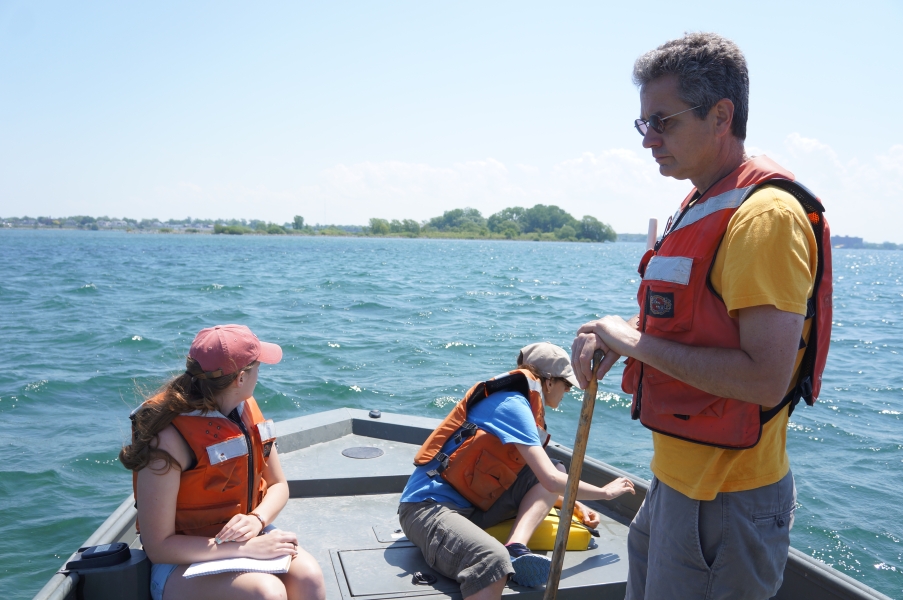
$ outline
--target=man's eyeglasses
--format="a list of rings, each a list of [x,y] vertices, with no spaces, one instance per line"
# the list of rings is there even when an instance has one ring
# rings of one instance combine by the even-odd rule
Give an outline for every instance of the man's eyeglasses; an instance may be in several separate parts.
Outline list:
[[[652,115],[648,120],[640,118],[635,120],[635,127],[640,134],[640,135],[645,136],[649,128],[660,134],[664,133],[664,123],[666,120],[684,113],[700,108],[703,105],[699,105],[665,117],[660,117],[657,115]]]

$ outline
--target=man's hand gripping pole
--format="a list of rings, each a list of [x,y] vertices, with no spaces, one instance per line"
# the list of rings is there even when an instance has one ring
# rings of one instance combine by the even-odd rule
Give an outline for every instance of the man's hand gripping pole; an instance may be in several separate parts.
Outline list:
[[[585,390],[568,476],[567,486],[562,507],[559,518],[559,525],[551,562],[551,568],[543,600],[555,600],[561,575],[571,522],[572,518],[588,440],[597,391],[597,372],[604,356],[602,350],[598,349],[593,353],[592,364],[592,375]]]

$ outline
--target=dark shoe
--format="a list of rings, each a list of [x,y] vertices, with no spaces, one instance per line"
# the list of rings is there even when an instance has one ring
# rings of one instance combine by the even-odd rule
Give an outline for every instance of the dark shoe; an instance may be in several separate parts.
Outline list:
[[[507,547],[515,573],[512,578],[515,583],[529,587],[537,587],[543,585],[548,581],[551,565],[551,559],[545,556],[534,554],[522,544],[511,544]]]

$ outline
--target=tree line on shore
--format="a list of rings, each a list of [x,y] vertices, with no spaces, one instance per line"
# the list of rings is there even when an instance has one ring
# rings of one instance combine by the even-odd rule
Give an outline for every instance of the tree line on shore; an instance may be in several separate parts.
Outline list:
[[[610,226],[589,215],[579,220],[558,206],[538,204],[530,208],[516,207],[506,208],[486,218],[476,209],[468,208],[445,211],[442,215],[419,223],[410,219],[389,221],[385,219],[371,218],[367,229],[370,235],[390,235],[416,237],[453,237],[580,241],[601,242],[617,240],[617,234]]]
[[[35,228],[98,230],[118,230],[168,233],[174,232],[197,233],[219,231],[226,229],[242,233],[284,234],[293,230],[293,224],[288,222],[281,224],[253,219],[200,219],[188,217],[184,219],[170,219],[165,221],[157,219],[135,219],[126,217],[120,218],[105,216],[96,217],[80,215],[65,217],[12,217],[0,218],[0,226],[20,228],[26,227]],[[362,232],[362,226],[327,226],[355,232]]]
[[[7,227],[21,227],[98,230],[107,229],[116,229],[156,231],[193,230],[212,230],[216,223],[222,223],[232,225],[255,225],[262,222],[257,221],[210,219],[194,219],[190,217],[183,219],[171,219],[164,221],[157,219],[135,219],[126,217],[118,218],[106,216],[95,217],[83,215],[75,215],[66,217],[50,217],[41,216],[33,218],[28,216],[0,218],[0,224]]]
[[[440,238],[548,240],[601,242],[618,240],[618,234],[608,225],[589,215],[578,220],[558,206],[538,204],[531,208],[515,207],[506,208],[486,218],[477,209],[467,208],[445,211],[442,215],[425,221],[370,218],[368,226],[356,227],[328,225],[307,225],[303,216],[296,215],[291,223],[280,225],[273,223],[257,222],[255,227],[244,223],[215,223],[213,233],[218,234],[270,234],[335,235],[341,236],[356,235],[386,237],[436,237]]]
[[[261,220],[185,219],[162,220],[79,216],[53,218],[49,217],[0,219],[6,227],[69,228],[96,230],[117,229],[129,231],[137,231],[229,234],[308,235],[420,237],[582,241],[601,242],[618,240],[618,236],[610,226],[589,215],[579,220],[558,206],[538,204],[530,208],[508,207],[485,218],[478,209],[466,208],[446,211],[440,216],[423,221],[371,218],[368,226],[309,225],[301,215],[294,217],[293,221],[280,224]]]
[[[530,208],[516,207],[506,208],[485,218],[478,209],[467,208],[445,211],[442,215],[425,221],[371,218],[368,226],[357,228],[333,226],[309,226],[301,215],[295,216],[293,221],[282,226],[260,222],[254,227],[242,224],[215,224],[213,233],[236,235],[258,233],[275,234],[340,235],[359,235],[385,237],[433,237],[440,238],[545,240],[602,242],[618,240],[618,234],[608,225],[589,215],[579,220],[558,206],[538,204]]]

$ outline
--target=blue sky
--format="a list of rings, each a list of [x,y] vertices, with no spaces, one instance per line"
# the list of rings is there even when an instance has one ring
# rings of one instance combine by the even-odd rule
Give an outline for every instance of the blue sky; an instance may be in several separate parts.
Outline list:
[[[660,177],[632,124],[640,105],[629,75],[636,56],[686,31],[713,30],[734,39],[746,53],[751,73],[751,109],[747,148],[779,160],[823,198],[835,233],[903,243],[903,141],[897,100],[903,97],[898,42],[903,19],[902,2],[661,3],[405,2],[240,3],[230,2],[83,3],[0,0],[0,216],[87,214],[136,217],[259,218],[281,222],[301,213],[309,222],[363,224],[371,217],[427,219],[451,208],[471,206],[488,215],[506,206],[553,202],[579,217],[590,213],[624,232],[641,232],[649,217],[667,218],[690,185]]]

